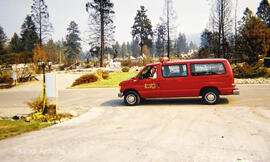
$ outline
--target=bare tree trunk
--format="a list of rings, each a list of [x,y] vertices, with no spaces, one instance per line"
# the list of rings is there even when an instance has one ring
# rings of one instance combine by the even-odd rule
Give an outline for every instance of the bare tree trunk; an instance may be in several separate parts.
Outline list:
[[[140,56],[144,55],[143,54],[143,45],[142,32],[143,32],[142,29],[142,25],[141,23],[141,28],[140,37],[141,41],[140,39],[140,44],[139,44],[141,48],[140,49]]]
[[[220,8],[219,6],[219,10],[218,13],[219,11],[218,16],[219,17],[218,24],[218,45],[217,58],[220,58],[220,54],[221,50],[220,52],[221,44],[221,13]]]
[[[100,63],[100,67],[103,67],[104,51],[104,13],[105,12],[101,11],[101,15],[100,19],[101,25],[101,54]]]
[[[40,19],[39,24],[39,43],[42,48],[42,22],[41,9],[41,5],[39,0],[39,21]]]
[[[235,36],[234,45],[234,49],[235,63],[236,63],[238,59],[237,50],[237,41],[238,37],[237,22],[237,16],[238,4],[238,0],[236,0],[235,13]]]
[[[225,55],[225,36],[224,25],[225,27],[224,21],[224,17],[225,13],[223,12],[225,12],[224,7],[224,0],[221,0],[221,29],[222,43],[222,57],[225,58],[226,58]]]
[[[169,12],[169,3],[167,0],[167,38],[168,36],[167,40],[168,38],[167,47],[167,57],[170,58],[170,27]]]

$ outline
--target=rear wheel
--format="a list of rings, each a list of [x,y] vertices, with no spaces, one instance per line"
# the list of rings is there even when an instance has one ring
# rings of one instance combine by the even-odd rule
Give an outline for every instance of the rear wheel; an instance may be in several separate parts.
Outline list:
[[[124,97],[124,101],[126,105],[130,106],[134,106],[140,103],[141,99],[138,93],[137,93],[133,91],[130,91],[126,93]]]
[[[212,105],[217,103],[219,100],[219,92],[217,90],[213,89],[208,89],[203,93],[202,98],[203,102],[206,104]]]

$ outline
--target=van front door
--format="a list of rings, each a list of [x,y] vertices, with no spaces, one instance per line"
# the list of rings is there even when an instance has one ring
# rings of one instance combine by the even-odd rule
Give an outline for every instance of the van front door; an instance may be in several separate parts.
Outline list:
[[[150,67],[146,67],[142,72],[139,78],[139,79],[136,84],[137,84],[137,89],[142,98],[154,98],[158,97],[159,92],[159,80],[157,66],[148,66]]]

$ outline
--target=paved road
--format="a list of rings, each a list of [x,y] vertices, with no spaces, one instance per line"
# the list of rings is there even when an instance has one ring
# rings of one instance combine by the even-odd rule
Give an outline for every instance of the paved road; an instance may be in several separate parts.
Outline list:
[[[75,106],[82,112],[87,112],[82,115],[67,122],[47,128],[37,132],[31,132],[15,137],[0,141],[0,153],[1,161],[114,161],[225,161],[263,161],[267,162],[270,161],[270,92],[270,85],[240,85],[241,95],[235,96],[222,97],[221,104],[213,106],[201,105],[199,99],[155,100],[147,101],[141,105],[134,107],[130,107],[124,106],[122,101],[116,97],[118,89],[69,89],[60,91],[60,104],[63,111],[70,110]],[[11,109],[9,95],[15,97],[16,101],[12,102],[14,107],[20,106],[23,110],[23,101],[38,93],[34,88],[27,92],[18,90],[0,91],[0,112],[4,109]]]

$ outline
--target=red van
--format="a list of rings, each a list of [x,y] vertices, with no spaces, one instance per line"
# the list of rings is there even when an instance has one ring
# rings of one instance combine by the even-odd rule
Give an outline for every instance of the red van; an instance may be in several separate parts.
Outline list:
[[[240,92],[238,88],[235,87],[234,80],[234,76],[229,62],[225,59],[195,59],[193,60],[187,60],[174,62],[158,63],[150,64],[146,66],[141,70],[137,76],[131,79],[124,81],[119,84],[120,88],[120,93],[118,94],[119,98],[124,96],[124,101],[126,105],[135,105],[139,104],[142,99],[157,98],[167,98],[190,97],[195,97],[202,96],[202,101],[206,104],[216,104],[219,100],[219,95],[239,95]]]

